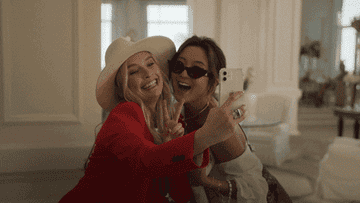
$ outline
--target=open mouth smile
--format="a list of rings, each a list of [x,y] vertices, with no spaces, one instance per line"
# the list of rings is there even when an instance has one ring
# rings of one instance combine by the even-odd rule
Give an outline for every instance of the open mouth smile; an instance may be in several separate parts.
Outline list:
[[[152,81],[146,85],[142,87],[142,89],[149,90],[153,88],[158,85],[158,79],[156,79]]]
[[[183,82],[178,81],[177,84],[178,86],[181,91],[189,91],[191,88],[192,87],[188,84]]]

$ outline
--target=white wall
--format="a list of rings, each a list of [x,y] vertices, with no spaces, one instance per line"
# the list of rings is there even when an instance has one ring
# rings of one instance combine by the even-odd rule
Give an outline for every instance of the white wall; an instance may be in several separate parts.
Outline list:
[[[28,1],[16,0],[2,0],[0,13],[1,29],[0,35],[1,61],[0,111],[0,172],[30,171],[35,170],[76,168],[81,166],[91,147],[94,142],[94,129],[101,119],[101,112],[95,98],[95,90],[97,78],[100,72],[100,0],[63,0],[59,1],[37,0]]]
[[[220,47],[223,49],[227,59],[228,68],[242,68],[246,71],[250,67],[259,68],[260,64],[259,58],[260,58],[259,52],[260,38],[260,0],[246,1],[227,0],[222,2],[221,7]]]
[[[222,3],[218,0],[187,0],[187,5],[189,5],[192,13],[193,23],[193,34],[199,36],[204,36],[212,38],[215,42],[220,43],[220,34],[221,30],[220,23],[220,13]]]

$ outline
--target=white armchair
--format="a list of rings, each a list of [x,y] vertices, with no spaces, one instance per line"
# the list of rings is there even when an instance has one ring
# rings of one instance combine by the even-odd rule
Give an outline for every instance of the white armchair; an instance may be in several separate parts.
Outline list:
[[[257,94],[255,99],[253,95],[247,95],[246,103],[248,107],[249,113],[245,121],[241,124],[247,136],[249,141],[255,148],[255,153],[264,165],[281,165],[287,158],[290,153],[289,134],[289,126],[285,121],[286,115],[289,111],[288,99],[284,96],[279,94],[272,94],[268,93],[266,94]]]

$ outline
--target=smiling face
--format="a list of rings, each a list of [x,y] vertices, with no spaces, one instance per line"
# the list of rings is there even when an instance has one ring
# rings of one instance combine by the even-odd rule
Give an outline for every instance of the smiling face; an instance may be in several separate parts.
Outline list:
[[[209,83],[209,77],[205,76],[196,79],[190,78],[185,69],[182,73],[178,74],[172,72],[171,74],[173,89],[174,87],[174,95],[177,101],[179,101],[183,98],[185,98],[185,103],[192,103],[200,105],[206,104],[209,99],[208,87]],[[208,71],[209,69],[208,63],[208,59],[205,52],[202,48],[195,46],[188,46],[182,51],[176,61],[183,63],[186,67],[190,67],[197,66],[203,69]]]
[[[135,54],[126,60],[127,64],[128,82],[128,88],[145,103],[153,102],[157,102],[158,99],[162,92],[163,88],[163,80],[161,72],[159,66],[153,57],[149,52],[140,52]],[[122,77],[119,74],[118,77]]]

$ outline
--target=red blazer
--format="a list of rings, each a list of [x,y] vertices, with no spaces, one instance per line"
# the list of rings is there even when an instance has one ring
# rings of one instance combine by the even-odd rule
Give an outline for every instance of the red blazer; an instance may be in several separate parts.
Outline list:
[[[205,149],[202,167],[197,166],[193,161],[194,145],[194,137],[195,131],[181,137],[160,145],[154,144],[154,140],[146,124],[143,113],[139,105],[133,102],[122,102],[113,109],[104,123],[95,141],[96,146],[85,173],[84,177],[79,180],[78,184],[61,199],[59,203],[68,202],[163,202],[165,198],[160,193],[160,186],[165,189],[164,184],[159,183],[160,178],[169,177],[170,193],[171,197],[177,202],[185,202],[189,201],[193,194],[187,177],[186,172],[199,168],[207,167],[209,160],[209,150]]]

